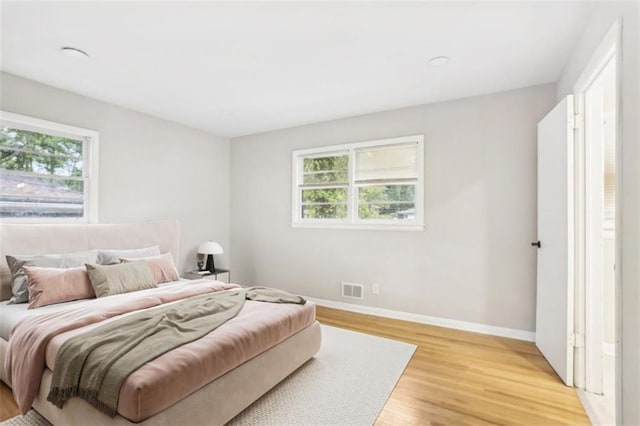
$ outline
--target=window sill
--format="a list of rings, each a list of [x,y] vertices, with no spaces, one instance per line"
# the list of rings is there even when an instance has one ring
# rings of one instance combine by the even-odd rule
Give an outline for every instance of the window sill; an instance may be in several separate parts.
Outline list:
[[[80,224],[97,223],[97,221],[92,221],[87,219],[83,217],[79,218],[64,218],[42,217],[22,218],[8,217],[0,218],[0,223],[15,224]]]
[[[392,231],[424,231],[424,225],[418,225],[410,224],[412,225],[388,224],[361,224],[327,223],[291,223],[291,228],[332,229],[357,230],[369,230]]]

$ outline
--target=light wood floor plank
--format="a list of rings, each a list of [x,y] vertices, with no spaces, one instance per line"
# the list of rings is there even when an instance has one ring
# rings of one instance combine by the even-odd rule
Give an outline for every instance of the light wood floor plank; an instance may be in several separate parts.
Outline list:
[[[317,307],[317,317],[321,323],[416,344],[418,348],[404,372],[377,420],[376,425],[434,425],[463,424],[476,425],[499,424],[549,425],[564,424],[590,424],[574,389],[564,385],[534,345],[528,342],[354,313],[322,307]]]
[[[495,425],[518,424],[529,425],[590,424],[574,389],[564,385],[532,343],[462,331],[318,307],[317,318],[321,323],[411,343],[419,346],[375,423],[380,426],[399,425]],[[0,421],[18,415],[18,409],[7,386],[0,384]]]
[[[0,382],[0,421],[6,420],[19,414],[19,410],[15,402],[10,388],[5,385],[4,383]]]

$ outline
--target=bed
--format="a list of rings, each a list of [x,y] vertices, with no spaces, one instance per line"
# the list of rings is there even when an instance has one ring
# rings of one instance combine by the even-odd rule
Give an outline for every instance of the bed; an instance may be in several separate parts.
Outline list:
[[[316,354],[320,347],[321,335],[313,304],[274,306],[268,303],[247,301],[239,314],[200,340],[171,351],[168,360],[154,360],[130,376],[120,392],[123,408],[118,403],[118,414],[112,418],[99,411],[80,398],[73,398],[60,410],[46,400],[51,381],[55,348],[61,341],[52,340],[47,349],[47,360],[33,408],[55,425],[115,424],[120,425],[142,424],[147,425],[204,424],[213,425],[226,423]],[[179,224],[173,220],[140,224],[91,225],[34,225],[0,224],[0,299],[5,302],[0,302],[0,379],[11,386],[4,368],[11,330],[16,323],[35,315],[56,315],[57,311],[78,309],[88,303],[98,303],[100,299],[68,302],[31,310],[26,309],[26,305],[7,305],[6,300],[12,296],[9,281],[10,275],[4,258],[6,254],[70,253],[84,250],[118,248],[137,248],[157,243],[163,253],[169,252],[178,260],[179,242]],[[140,292],[169,292],[223,290],[223,283],[205,280],[191,281],[179,280],[161,285],[158,289],[144,290]],[[189,345],[197,345],[201,348],[211,344],[211,351],[221,351],[220,347],[213,348],[214,343],[222,346],[226,343],[225,356],[208,356],[215,360],[215,368],[202,367],[202,360],[195,359],[185,365],[184,360],[192,357]],[[270,331],[270,323],[285,324],[279,332]],[[151,376],[140,373],[145,367],[156,374]]]

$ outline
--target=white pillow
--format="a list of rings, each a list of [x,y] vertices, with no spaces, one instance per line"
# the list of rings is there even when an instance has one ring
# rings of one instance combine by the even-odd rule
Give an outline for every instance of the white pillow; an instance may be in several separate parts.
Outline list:
[[[127,249],[105,250],[99,249],[97,256],[97,263],[101,265],[111,265],[121,263],[119,258],[130,258],[128,259],[158,256],[161,254],[159,245],[154,246],[137,249]]]
[[[11,280],[13,296],[8,304],[27,303],[29,298],[27,278],[22,267],[26,266],[64,268],[70,268],[83,266],[87,263],[93,263],[97,261],[96,251],[84,251],[75,253],[48,255],[24,255],[6,256],[7,263],[11,273]]]

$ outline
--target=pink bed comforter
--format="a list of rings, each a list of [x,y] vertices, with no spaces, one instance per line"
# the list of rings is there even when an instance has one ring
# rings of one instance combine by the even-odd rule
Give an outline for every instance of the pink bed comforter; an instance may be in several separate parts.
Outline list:
[[[159,412],[236,367],[310,325],[315,319],[315,305],[309,303],[305,305],[277,304],[247,301],[240,314],[203,338],[172,350],[140,368],[126,379],[121,388],[117,413],[132,421],[139,422]],[[17,403],[23,413],[29,410],[37,393],[45,367],[53,370],[57,352],[67,339],[125,314],[209,292],[227,290],[238,286],[212,281],[202,280],[193,282],[98,299],[65,310],[27,318],[16,325],[13,329],[5,362],[5,367]]]

